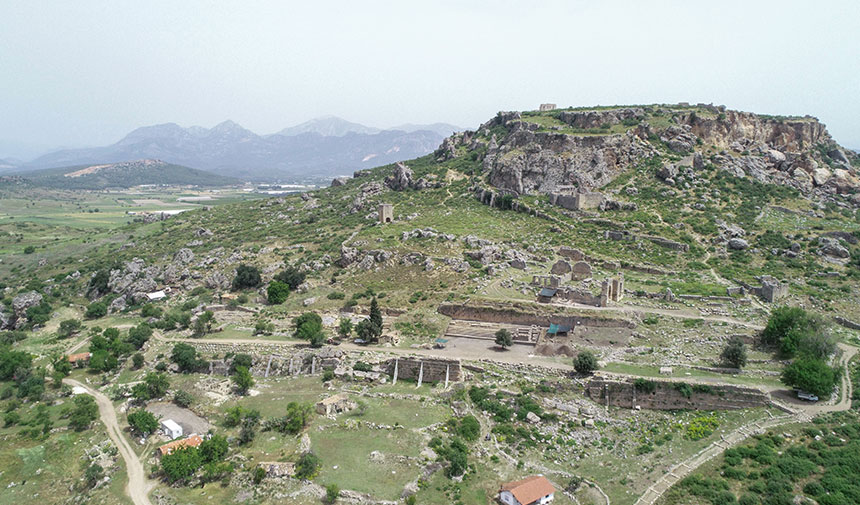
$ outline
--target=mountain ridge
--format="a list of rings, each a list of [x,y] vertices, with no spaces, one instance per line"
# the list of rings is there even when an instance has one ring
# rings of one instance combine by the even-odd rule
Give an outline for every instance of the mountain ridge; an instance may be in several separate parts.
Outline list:
[[[61,150],[49,153],[21,165],[19,169],[38,169],[100,163],[115,163],[140,159],[156,159],[209,171],[222,175],[257,180],[279,180],[307,176],[327,177],[421,156],[433,151],[445,137],[435,131],[420,129],[420,125],[412,125],[412,131],[372,129],[331,116],[317,122],[313,120],[275,134],[260,135],[231,120],[224,121],[209,129],[197,126],[183,127],[175,123],[164,123],[136,128],[117,142],[108,146]],[[439,130],[439,124],[429,126]]]
[[[156,159],[140,159],[126,162],[101,164],[89,164],[25,171],[15,171],[13,175],[34,186],[63,189],[93,190],[114,187],[128,187],[142,185],[172,185],[223,186],[241,183],[238,179],[217,175],[209,172],[180,165],[172,164]]]

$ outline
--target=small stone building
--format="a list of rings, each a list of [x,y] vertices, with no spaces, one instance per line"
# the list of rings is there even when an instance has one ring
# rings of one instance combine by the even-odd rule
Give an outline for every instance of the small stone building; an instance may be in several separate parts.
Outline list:
[[[555,103],[541,103],[539,107],[539,111],[550,111],[555,110],[557,106],[556,105]]]
[[[379,205],[378,212],[379,223],[389,223],[393,221],[393,205],[384,203]]]
[[[356,407],[356,403],[350,400],[346,393],[340,393],[324,399],[317,403],[315,407],[318,414],[327,416],[350,411]]]

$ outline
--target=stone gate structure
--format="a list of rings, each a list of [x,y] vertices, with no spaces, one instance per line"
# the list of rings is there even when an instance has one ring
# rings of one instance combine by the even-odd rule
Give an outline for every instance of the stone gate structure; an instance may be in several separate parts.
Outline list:
[[[388,360],[385,365],[385,370],[392,378],[394,385],[398,379],[404,379],[416,381],[418,385],[429,382],[435,383],[444,382],[446,387],[451,382],[459,382],[463,378],[460,360],[440,358],[408,357],[400,357]]]

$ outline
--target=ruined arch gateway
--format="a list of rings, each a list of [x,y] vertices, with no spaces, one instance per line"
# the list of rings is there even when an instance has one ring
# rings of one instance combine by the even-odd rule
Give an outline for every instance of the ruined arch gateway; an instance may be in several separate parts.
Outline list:
[[[379,223],[389,223],[393,221],[393,205],[384,203],[379,205],[378,212]]]

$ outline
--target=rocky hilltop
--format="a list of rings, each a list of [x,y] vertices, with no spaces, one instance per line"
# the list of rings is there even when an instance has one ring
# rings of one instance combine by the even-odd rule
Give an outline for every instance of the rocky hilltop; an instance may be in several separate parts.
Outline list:
[[[490,185],[519,195],[549,193],[569,190],[590,191],[606,186],[628,168],[649,162],[658,177],[669,185],[684,184],[678,176],[711,165],[739,177],[751,177],[761,182],[791,186],[808,195],[855,194],[860,187],[857,175],[858,155],[839,146],[831,137],[823,124],[813,117],[776,117],[731,110],[722,106],[681,104],[604,108],[517,112],[501,112],[474,132],[464,132],[446,139],[436,154],[439,159],[450,159],[470,150],[483,157],[484,172]]]

